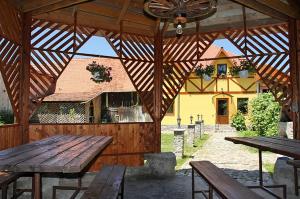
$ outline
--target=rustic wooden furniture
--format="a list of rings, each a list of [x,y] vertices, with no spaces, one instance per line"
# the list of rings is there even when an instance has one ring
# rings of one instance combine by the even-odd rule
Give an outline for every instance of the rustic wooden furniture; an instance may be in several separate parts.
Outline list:
[[[25,172],[34,173],[34,198],[38,199],[42,198],[41,187],[41,173],[79,173],[108,145],[112,142],[112,137],[106,136],[77,136],[59,135],[57,136],[53,136],[42,140],[8,149],[0,152],[0,170],[6,170],[14,172]]]
[[[0,172],[0,188],[2,191],[2,199],[7,199],[7,192],[9,184],[13,183],[21,176],[17,173],[7,172]],[[14,184],[13,189],[13,197],[16,198],[17,198],[16,186]]]
[[[44,98],[54,92],[56,82],[74,56],[78,55],[119,59],[122,63],[140,97],[141,101],[153,120],[151,127],[144,130],[145,133],[137,136],[142,140],[137,146],[132,143],[134,139],[129,139],[119,144],[120,139],[114,139],[117,145],[124,146],[111,151],[108,163],[143,164],[142,154],[150,152],[160,152],[160,131],[161,120],[195,67],[202,61],[211,60],[216,58],[202,58],[202,56],[215,40],[219,38],[225,38],[240,50],[241,56],[227,56],[228,59],[245,58],[253,63],[260,78],[267,86],[278,101],[293,119],[295,139],[300,139],[300,116],[299,112],[300,102],[299,94],[300,88],[300,20],[299,1],[291,0],[286,1],[276,0],[271,1],[263,0],[248,1],[244,0],[219,0],[216,17],[190,24],[185,29],[185,35],[180,38],[176,38],[173,24],[147,17],[143,12],[143,1],[133,0],[76,0],[72,1],[52,0],[0,0],[0,70],[16,119],[17,125],[13,127],[8,126],[0,127],[0,149],[30,142],[30,128],[29,119],[32,114],[41,104]],[[77,51],[94,36],[104,36],[116,53],[115,57]],[[199,90],[206,93],[210,92],[209,87],[202,85]],[[33,129],[32,133],[38,137],[44,132]],[[118,128],[109,130],[110,134],[119,134]],[[127,147],[138,146],[137,150],[128,152]],[[166,73],[168,64],[172,66],[172,73]],[[57,129],[62,128],[56,124],[52,124],[50,129]],[[122,124],[124,128],[132,129],[132,124]],[[90,124],[91,128],[99,128],[99,124]],[[73,128],[67,125],[68,130]],[[221,91],[217,89],[212,93]]]
[[[195,199],[195,193],[202,193],[207,199],[206,192],[208,192],[208,198],[213,199],[213,191],[215,191],[224,199],[239,199],[243,198],[252,199],[261,199],[263,198],[248,188],[232,178],[228,175],[222,170],[210,162],[208,161],[191,161],[190,164],[192,168],[192,198]],[[209,186],[209,190],[205,190],[195,191],[195,171],[207,182]]]
[[[104,166],[91,183],[87,190],[81,198],[82,199],[103,199],[101,198],[110,199],[115,199],[120,195],[122,199],[124,198],[124,178],[126,167],[124,166],[119,165],[115,165],[113,166]]]
[[[292,167],[293,165],[294,175],[294,183],[295,195],[298,196],[299,196],[299,188],[300,188],[298,180],[298,168],[300,168],[300,160],[293,160],[291,159],[286,162],[291,165]]]
[[[23,173],[7,172],[0,172],[0,190],[2,190],[2,199],[7,199],[7,195],[8,187],[12,182],[13,184],[12,198],[15,199],[22,195],[22,194],[26,192],[30,192],[32,195],[33,197],[33,190],[31,189],[18,189],[17,186],[17,180],[21,177],[32,177],[31,175],[27,175]]]
[[[297,159],[300,159],[300,141],[281,137],[225,137],[225,140],[230,141],[236,144],[241,144],[252,147],[257,148],[259,153],[259,185],[257,186],[253,186],[253,188],[260,188],[269,193],[275,197],[280,198],[274,194],[268,189],[266,188],[282,188],[283,190],[283,197],[286,198],[286,185],[271,185],[267,186],[263,184],[262,157],[262,151],[268,151],[287,156]]]

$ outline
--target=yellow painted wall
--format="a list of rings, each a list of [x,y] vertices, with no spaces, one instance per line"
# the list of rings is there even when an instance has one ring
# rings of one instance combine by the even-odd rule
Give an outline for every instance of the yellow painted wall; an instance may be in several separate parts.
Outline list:
[[[257,83],[253,83],[256,81],[253,77],[245,79],[242,79],[238,77],[233,77],[233,80],[230,79],[229,69],[231,66],[231,61],[224,59],[226,60],[218,60],[213,63],[216,68],[215,73],[212,77],[216,77],[217,69],[217,64],[227,64],[227,70],[228,74],[226,79],[218,79],[217,82],[213,82],[204,92],[207,93],[200,93],[198,88],[201,88],[201,79],[193,74],[190,76],[189,80],[193,82],[193,84],[188,81],[181,91],[177,97],[174,102],[174,114],[167,114],[162,121],[162,125],[176,125],[179,111],[180,110],[180,116],[182,120],[182,124],[190,124],[190,116],[193,116],[194,120],[197,119],[197,115],[203,115],[203,117],[205,124],[210,124],[212,125],[216,123],[216,98],[229,98],[229,122],[231,121],[231,117],[237,112],[237,98],[249,98],[249,103],[256,95]],[[202,80],[203,88],[207,86],[212,81],[206,81]],[[233,97],[223,94],[217,95],[217,93],[223,92],[229,94]],[[242,85],[245,89],[249,88],[247,92],[241,88]],[[180,108],[178,107],[178,102],[180,99]],[[220,56],[226,56],[221,53]]]
[[[193,116],[194,120],[197,119],[197,115],[203,115],[203,119],[205,123],[211,125],[215,124],[216,118],[216,98],[229,98],[229,121],[231,121],[231,117],[236,113],[237,109],[237,98],[249,98],[249,101],[256,97],[256,94],[236,94],[231,98],[226,95],[219,95],[216,97],[213,96],[216,94],[180,94],[176,99],[174,103],[174,114],[170,115],[167,114],[162,121],[162,125],[177,125],[178,108],[180,111],[180,116],[182,120],[182,124],[190,124],[190,116]],[[180,108],[178,106],[178,101],[180,97]]]

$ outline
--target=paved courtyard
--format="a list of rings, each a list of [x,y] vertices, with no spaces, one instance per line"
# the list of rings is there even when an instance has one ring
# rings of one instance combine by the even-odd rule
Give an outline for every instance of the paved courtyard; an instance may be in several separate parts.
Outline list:
[[[225,133],[209,133],[212,135],[210,137],[204,145],[202,149],[195,153],[193,158],[190,160],[208,160],[219,167],[224,169],[229,175],[243,183],[248,185],[258,183],[258,153],[255,149],[251,149],[246,147],[242,145],[237,145],[224,139],[227,136],[237,136],[237,132],[227,132]],[[277,158],[277,155],[273,153],[263,153],[263,163],[267,163],[274,164]],[[269,173],[268,173],[264,167],[264,179],[265,183],[272,183],[272,179]],[[182,167],[183,171],[179,171],[179,174],[183,174],[190,171],[189,170],[190,167],[187,161]]]
[[[243,146],[234,144],[223,139],[227,136],[237,136],[237,133],[233,132],[228,132],[224,133],[211,133],[210,137],[206,142],[202,149],[196,152],[191,160],[209,160],[219,167],[224,169],[225,172],[245,185],[257,185],[258,181],[258,153]],[[191,198],[191,169],[187,161],[177,173],[176,177],[167,179],[135,179],[129,178],[126,183],[127,197],[130,199],[140,198],[138,199],[167,199],[171,198],[178,199],[187,199]],[[264,163],[269,163],[274,164],[278,155],[270,153],[263,153],[263,159]],[[200,178],[196,178],[196,187],[199,189],[207,189],[207,185]],[[264,182],[267,184],[273,183],[272,178],[268,172],[264,169]],[[273,197],[259,190],[254,190],[267,199],[272,199]],[[200,199],[204,198],[201,194],[197,194],[195,198]]]

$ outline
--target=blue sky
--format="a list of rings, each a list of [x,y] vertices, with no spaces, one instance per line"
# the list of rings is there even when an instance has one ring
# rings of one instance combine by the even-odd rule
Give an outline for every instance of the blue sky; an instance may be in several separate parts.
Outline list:
[[[80,53],[84,53],[97,54],[111,56],[116,56],[116,55],[114,51],[104,37],[92,37],[79,51]],[[214,42],[214,44],[220,47],[222,47],[226,50],[230,51],[235,54],[240,55],[241,53],[233,44],[226,39],[219,39]]]

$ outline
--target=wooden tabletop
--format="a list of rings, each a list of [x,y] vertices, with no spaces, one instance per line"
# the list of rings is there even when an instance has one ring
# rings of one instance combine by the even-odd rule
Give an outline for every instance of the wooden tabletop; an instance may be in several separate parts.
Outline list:
[[[260,150],[264,151],[268,151],[287,156],[298,159],[300,159],[300,141],[298,140],[290,139],[279,137],[225,137],[225,140],[230,141],[231,141],[236,144],[241,144],[260,149]]]
[[[19,172],[41,172],[74,173],[81,172],[103,149],[112,142],[112,137],[106,136],[81,136],[61,135],[50,137],[42,140],[8,149],[0,152],[0,170],[3,170]]]

